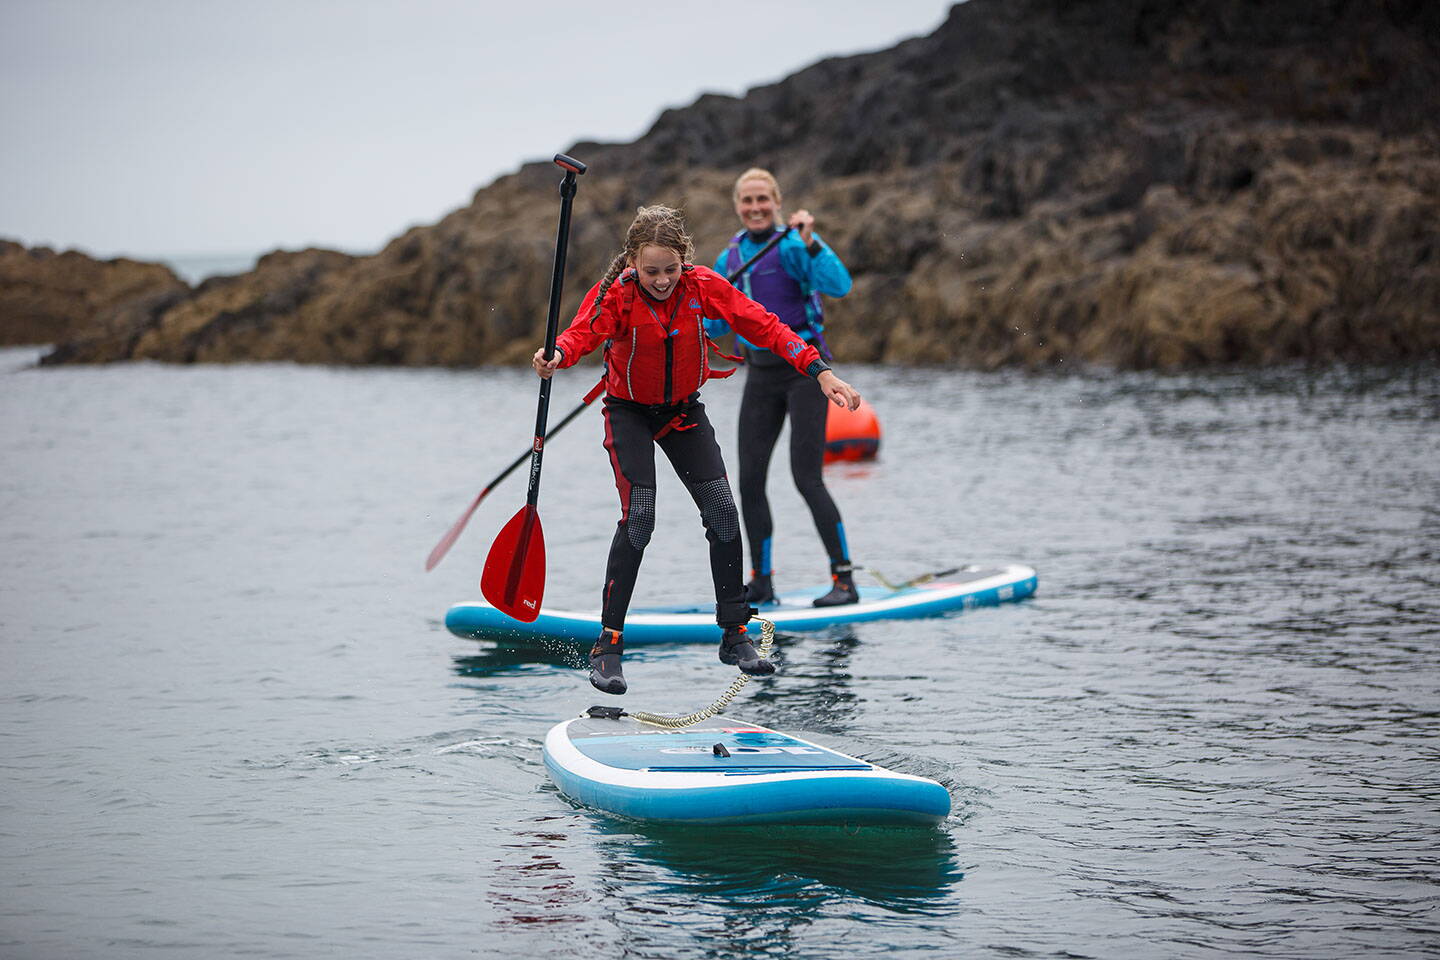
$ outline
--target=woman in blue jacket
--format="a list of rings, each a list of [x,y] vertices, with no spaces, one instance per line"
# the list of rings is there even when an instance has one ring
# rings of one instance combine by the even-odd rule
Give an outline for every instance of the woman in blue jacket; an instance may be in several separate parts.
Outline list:
[[[774,602],[772,537],[773,523],[765,488],[770,460],[787,415],[791,418],[790,460],[793,479],[810,510],[830,562],[833,589],[813,601],[816,606],[834,606],[858,601],[843,523],[822,478],[828,400],[811,379],[799,374],[783,359],[739,337],[749,367],[739,415],[739,493],[752,564],[746,599],[752,603]],[[771,251],[735,282],[742,291],[770,311],[827,359],[820,295],[844,296],[851,287],[851,277],[841,260],[814,231],[814,217],[806,210],[797,210],[787,219],[788,232]],[[732,198],[743,227],[716,260],[716,272],[729,275],[762,248],[780,226],[781,191],[772,173],[752,167],[737,178]],[[724,321],[706,320],[712,337],[729,331]]]

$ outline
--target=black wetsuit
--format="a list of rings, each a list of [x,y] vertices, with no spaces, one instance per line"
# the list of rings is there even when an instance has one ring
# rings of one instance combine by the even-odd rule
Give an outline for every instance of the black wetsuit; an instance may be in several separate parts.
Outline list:
[[[749,618],[742,579],[743,560],[738,517],[713,427],[696,393],[681,404],[653,406],[607,396],[603,402],[606,447],[614,471],[622,512],[609,553],[602,599],[602,626],[622,632],[643,554],[655,525],[655,447],[662,449],[697,505],[706,531],[717,606],[717,621],[722,627],[743,625]]]
[[[771,574],[772,516],[766,490],[769,465],[786,417],[790,416],[789,460],[794,483],[806,502],[832,565],[849,560],[840,513],[824,484],[822,475],[827,413],[830,404],[813,379],[799,373],[768,351],[748,350],[748,369],[738,421],[741,438],[738,485],[753,567],[759,574]]]
[[[773,522],[765,485],[776,441],[788,415],[791,421],[790,464],[795,486],[807,503],[833,570],[849,568],[848,547],[839,510],[823,482],[822,471],[829,401],[813,380],[798,373],[775,354],[743,341],[748,369],[739,416],[739,492],[754,575],[767,580],[772,571]],[[791,231],[779,244],[736,281],[742,290],[773,312],[804,339],[822,346],[820,293],[841,297],[850,289],[850,277],[837,255],[816,236],[808,246],[800,242],[798,231]],[[737,233],[716,265],[731,272],[769,239],[770,233],[752,234]],[[712,327],[713,336],[723,331],[720,324]],[[804,286],[796,277],[806,277]]]

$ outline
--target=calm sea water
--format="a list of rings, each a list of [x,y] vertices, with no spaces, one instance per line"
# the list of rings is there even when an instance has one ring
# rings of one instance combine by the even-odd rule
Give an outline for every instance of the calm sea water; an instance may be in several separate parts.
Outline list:
[[[261,256],[273,251],[265,250],[253,253],[189,254],[160,258],[160,262],[168,266],[185,282],[194,286],[212,277],[244,274],[254,269]],[[357,256],[369,255],[368,251],[347,251]],[[141,259],[151,259],[142,255]]]
[[[425,554],[483,484],[528,444],[536,382],[525,373],[250,366],[29,369],[36,351],[0,351],[0,692],[0,957],[231,957],[1093,957],[1415,957],[1440,953],[1440,392],[1435,369],[1060,377],[856,367],[843,372],[876,404],[886,431],[879,462],[828,469],[856,558],[894,579],[962,562],[1026,561],[1041,574],[1036,599],[955,617],[782,638],[780,675],[749,686],[729,712],[943,782],[955,813],[938,831],[658,829],[574,808],[549,785],[539,751],[547,728],[598,700],[565,652],[527,654],[454,638],[440,624],[449,603],[472,598],[489,541],[525,498],[519,475],[486,502],[449,559],[425,575]],[[616,508],[596,415],[588,412],[548,447],[540,507],[549,556],[548,603],[594,607]],[[704,598],[708,586],[701,528],[683,488],[662,470],[658,529],[638,591],[643,601]],[[682,711],[705,705],[729,680],[708,647],[638,649],[629,659],[627,706]],[[773,482],[781,586],[824,582],[825,562],[782,462]],[[731,460],[738,382],[705,391]],[[574,372],[556,381],[556,420],[591,383]]]

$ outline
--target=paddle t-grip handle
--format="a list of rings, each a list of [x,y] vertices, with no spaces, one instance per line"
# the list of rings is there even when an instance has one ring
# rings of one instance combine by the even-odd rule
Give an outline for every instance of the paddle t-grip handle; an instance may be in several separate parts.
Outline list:
[[[586,164],[567,155],[557,153],[553,159],[554,164],[567,171],[558,188],[562,199],[561,220],[558,233],[555,269],[552,278],[551,297],[543,357],[548,363],[554,355],[558,329],[558,312],[562,278],[564,270],[571,204],[577,190],[576,178],[588,169]],[[543,404],[548,406],[548,390],[544,390],[542,384]],[[542,435],[542,429],[536,438]]]
[[[553,159],[553,162],[564,169],[576,175],[582,175],[587,171],[587,166],[582,162],[563,154],[556,154]]]

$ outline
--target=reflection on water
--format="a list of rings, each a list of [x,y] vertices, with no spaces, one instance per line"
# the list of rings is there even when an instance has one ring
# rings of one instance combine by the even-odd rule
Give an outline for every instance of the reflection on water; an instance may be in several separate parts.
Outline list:
[[[765,725],[790,732],[799,729],[840,732],[845,730],[859,701],[851,686],[850,657],[861,642],[849,628],[838,627],[808,635],[776,635],[777,658],[784,677],[783,684],[770,683],[758,687],[748,698],[747,710],[766,718]]]
[[[522,644],[505,644],[479,640],[476,653],[452,657],[455,673],[462,676],[481,677],[499,676],[527,672],[533,667],[544,666],[575,669],[588,666],[587,651],[577,645],[559,641],[544,643]]]
[[[944,942],[943,928],[957,914],[955,891],[964,877],[953,838],[941,830],[820,827],[694,827],[642,824],[578,810],[570,815],[536,817],[521,824],[491,864],[493,875],[485,896],[498,915],[498,955],[521,949],[523,930],[544,927],[548,942],[595,955],[670,958],[815,955],[813,937],[837,924],[865,923],[866,938],[899,937],[909,943]],[[832,942],[828,956],[854,955],[857,951]]]
[[[545,829],[519,829],[511,841],[503,845],[503,855],[495,861],[494,878],[488,890],[492,902],[499,910],[501,926],[520,925],[585,923],[591,918],[583,905],[590,899],[577,877],[566,868],[563,857],[566,837],[563,818],[542,818]]]
[[[865,925],[864,943],[884,943],[901,929],[906,943],[924,943],[955,914],[952,890],[963,878],[950,836],[929,830],[865,830],[852,834],[841,828],[694,828],[641,825],[596,816],[601,900],[627,956],[713,958],[812,955],[836,923]],[[829,956],[855,955],[858,944],[849,948],[831,942]]]
[[[700,896],[741,895],[784,899],[787,893],[822,888],[838,894],[848,894],[898,910],[918,912],[944,896],[949,887],[963,878],[951,836],[939,830],[866,827],[704,827],[646,824],[595,815],[595,828],[602,838],[602,854],[617,870],[637,858],[657,868],[647,878],[657,889]]]

